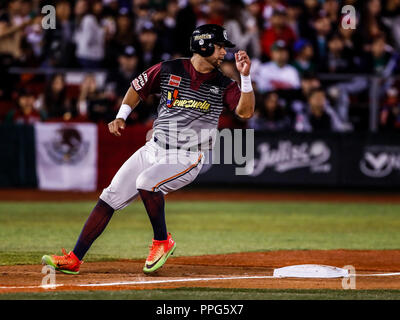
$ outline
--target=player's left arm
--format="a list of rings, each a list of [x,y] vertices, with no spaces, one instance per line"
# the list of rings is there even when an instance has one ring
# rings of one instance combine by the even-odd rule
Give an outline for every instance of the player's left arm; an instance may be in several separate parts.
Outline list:
[[[251,61],[246,52],[241,50],[235,53],[236,66],[241,76],[241,93],[239,101],[237,106],[235,110],[236,115],[243,119],[248,119],[252,117],[254,113],[255,107],[255,97],[251,82],[250,75]]]

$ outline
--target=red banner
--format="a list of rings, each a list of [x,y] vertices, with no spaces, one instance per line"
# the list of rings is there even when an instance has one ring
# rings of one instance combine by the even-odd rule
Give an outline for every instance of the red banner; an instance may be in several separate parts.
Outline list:
[[[122,132],[122,136],[118,137],[111,135],[106,124],[98,124],[98,169],[97,186],[99,190],[107,187],[118,170],[127,159],[146,142],[146,134],[152,127],[148,125],[141,125],[137,124],[133,126],[127,126]]]

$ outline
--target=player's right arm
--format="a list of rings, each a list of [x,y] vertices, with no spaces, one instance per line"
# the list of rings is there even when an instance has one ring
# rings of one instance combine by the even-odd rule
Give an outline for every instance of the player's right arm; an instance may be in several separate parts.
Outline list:
[[[158,63],[145,71],[131,82],[131,85],[128,90],[122,102],[121,107],[116,117],[117,118],[108,124],[110,133],[116,136],[121,136],[119,129],[125,129],[125,122],[127,118],[134,108],[139,104],[141,100],[145,100],[150,94],[157,93],[160,91],[160,77],[161,63]]]
[[[123,99],[120,110],[117,114],[116,119],[109,123],[108,126],[110,133],[116,136],[121,136],[120,129],[124,130],[126,125],[125,122],[126,118],[139,103],[140,101],[140,97],[136,91],[130,86]],[[125,118],[124,113],[126,116]]]

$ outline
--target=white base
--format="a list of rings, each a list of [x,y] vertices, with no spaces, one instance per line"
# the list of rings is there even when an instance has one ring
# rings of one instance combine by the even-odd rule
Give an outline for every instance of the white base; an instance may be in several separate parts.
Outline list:
[[[273,277],[283,278],[287,277],[294,278],[333,278],[348,277],[349,275],[348,270],[336,267],[322,265],[309,264],[297,265],[274,269]]]

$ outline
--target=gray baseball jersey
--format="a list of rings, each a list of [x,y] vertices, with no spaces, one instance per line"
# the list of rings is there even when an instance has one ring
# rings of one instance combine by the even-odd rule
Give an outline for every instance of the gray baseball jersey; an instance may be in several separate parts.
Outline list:
[[[151,93],[160,93],[160,102],[158,108],[158,115],[153,125],[154,135],[160,143],[176,146],[195,147],[201,144],[203,149],[208,149],[210,137],[207,132],[211,133],[217,129],[219,117],[224,107],[228,108],[233,111],[237,106],[241,92],[236,82],[225,76],[217,69],[209,73],[203,74],[196,71],[188,58],[183,58],[159,63],[146,71],[132,81],[132,86],[143,100]]]

